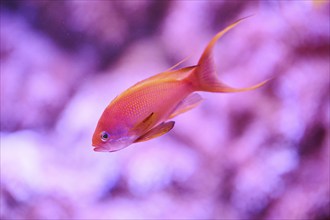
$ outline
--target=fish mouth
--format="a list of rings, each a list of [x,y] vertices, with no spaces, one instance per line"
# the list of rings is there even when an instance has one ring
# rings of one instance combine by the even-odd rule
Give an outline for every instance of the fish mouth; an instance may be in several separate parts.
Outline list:
[[[96,145],[92,144],[93,150],[96,152],[107,152],[110,150],[108,149],[107,148],[103,146],[99,146],[95,144]]]
[[[108,142],[101,146],[95,145],[91,145],[95,148],[93,150],[97,152],[113,152],[118,151],[129,146],[133,141],[134,140],[136,139],[134,135],[133,137],[123,137],[119,139],[112,141]]]
[[[101,147],[94,147],[93,151],[94,150],[96,152],[109,152],[109,150],[105,148]]]
[[[102,147],[94,147],[93,151],[94,150],[96,152],[114,152],[119,150],[121,149],[109,149]]]

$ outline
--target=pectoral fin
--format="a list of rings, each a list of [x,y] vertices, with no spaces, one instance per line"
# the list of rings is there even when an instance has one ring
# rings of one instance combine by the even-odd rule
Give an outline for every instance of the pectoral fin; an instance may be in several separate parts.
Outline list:
[[[153,128],[149,131],[143,135],[138,138],[138,139],[134,141],[135,143],[138,142],[148,141],[149,140],[160,136],[170,131],[174,126],[175,122],[173,121],[168,121],[170,122],[162,123]]]
[[[143,132],[150,129],[153,125],[156,119],[156,117],[155,113],[152,112],[152,113],[145,118],[140,122],[135,125],[132,129],[134,131]]]
[[[170,119],[178,115],[188,111],[194,108],[200,104],[203,100],[203,99],[199,94],[195,93],[193,93],[181,101],[174,110],[172,114],[170,115],[169,119]]]

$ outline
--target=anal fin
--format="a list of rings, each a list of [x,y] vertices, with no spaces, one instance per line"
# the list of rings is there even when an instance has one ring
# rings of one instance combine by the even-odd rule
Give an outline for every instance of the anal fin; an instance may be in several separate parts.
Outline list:
[[[147,141],[154,138],[158,137],[170,131],[174,126],[175,122],[174,121],[170,121],[168,122],[162,123],[151,129],[151,130],[144,134],[134,141],[134,143],[139,142]]]
[[[192,94],[191,94],[181,101],[174,110],[172,114],[169,116],[169,120],[170,119],[178,115],[188,111],[198,106],[203,100],[203,99],[199,94],[195,93],[194,93]]]

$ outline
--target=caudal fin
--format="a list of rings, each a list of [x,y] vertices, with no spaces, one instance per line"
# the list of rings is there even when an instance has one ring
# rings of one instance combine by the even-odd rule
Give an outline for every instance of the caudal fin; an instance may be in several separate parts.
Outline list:
[[[197,89],[195,90],[214,92],[239,92],[251,90],[255,89],[265,84],[268,80],[262,82],[256,85],[246,88],[233,88],[225,84],[218,79],[217,74],[215,68],[212,51],[214,46],[218,39],[222,37],[223,35],[242,21],[248,17],[239,20],[230,25],[223,30],[216,34],[209,43],[203,53],[199,61],[194,73],[193,77],[193,83]]]

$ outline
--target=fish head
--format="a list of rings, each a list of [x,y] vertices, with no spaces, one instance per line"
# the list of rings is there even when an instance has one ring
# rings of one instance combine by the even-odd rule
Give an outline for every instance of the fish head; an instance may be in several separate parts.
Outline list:
[[[129,133],[124,131],[126,130],[110,129],[104,129],[101,127],[97,127],[93,135],[92,142],[92,146],[94,147],[94,151],[101,152],[112,152],[120,150],[127,147],[131,144],[133,143],[136,138],[136,136],[128,134]]]

